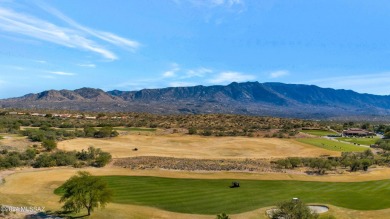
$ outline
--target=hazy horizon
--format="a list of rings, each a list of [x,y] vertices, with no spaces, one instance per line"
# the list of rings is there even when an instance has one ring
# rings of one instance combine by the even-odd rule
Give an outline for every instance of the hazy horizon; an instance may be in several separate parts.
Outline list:
[[[83,86],[85,87],[81,87],[73,89],[52,89],[44,90],[37,92],[27,93],[20,96],[16,96],[3,98],[0,98],[1,99],[15,98],[30,94],[35,94],[40,93],[45,91],[54,90],[60,91],[61,90],[69,90],[73,91],[79,89],[85,88],[100,89],[106,92],[117,90],[120,91],[127,91],[134,92],[139,91],[145,89],[161,89],[168,88],[170,87],[165,87],[149,88],[145,88],[133,90],[123,90],[117,89],[109,90],[105,90],[98,87],[87,87]],[[318,87],[326,89],[344,90],[348,90],[356,92],[362,94],[370,94],[372,93],[367,93],[359,92],[349,89],[338,89],[327,87],[321,87],[319,85]],[[176,86],[179,87],[185,87],[204,86],[228,86],[226,85],[221,85],[215,84],[217,85],[202,85],[182,86]],[[249,81],[245,82],[230,82],[233,83],[248,83],[246,82],[253,83],[257,82],[259,81]],[[280,83],[282,82],[258,82],[260,83]],[[314,84],[296,84],[298,85],[302,85],[313,86],[313,85]],[[390,96],[390,95],[373,94],[371,95],[389,96]],[[282,83],[284,84],[294,84],[292,83]],[[317,86],[318,85],[314,85],[315,86]]]

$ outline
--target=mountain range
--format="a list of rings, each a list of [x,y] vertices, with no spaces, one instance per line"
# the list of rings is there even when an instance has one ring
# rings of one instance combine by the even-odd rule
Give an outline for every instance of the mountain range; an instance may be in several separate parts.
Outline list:
[[[356,116],[381,117],[390,116],[390,96],[363,94],[348,90],[339,90],[309,85],[294,84],[250,82],[238,83],[234,82],[225,86],[220,85],[208,86],[176,87],[157,89],[145,89],[138,91],[124,91],[114,90],[106,92],[100,89],[84,88],[73,90],[49,90],[34,94],[29,94],[19,97],[0,100],[0,108],[6,108],[60,109],[64,110],[128,112],[143,112],[163,114],[178,114],[224,113],[304,118],[335,118]]]

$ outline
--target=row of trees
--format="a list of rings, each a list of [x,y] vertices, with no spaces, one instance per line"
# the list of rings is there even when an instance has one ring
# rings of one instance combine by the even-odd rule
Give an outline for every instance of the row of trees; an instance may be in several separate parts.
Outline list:
[[[390,150],[390,140],[385,139],[381,139],[377,141],[376,144],[377,144],[379,148],[383,149],[385,152],[389,152]]]
[[[292,157],[284,159],[280,159],[273,162],[275,164],[280,168],[287,169],[293,169],[299,167],[308,167],[312,169],[312,171],[318,174],[325,174],[329,170],[335,169],[338,167],[350,168],[348,169],[353,172],[360,170],[367,171],[370,166],[374,164],[378,164],[381,160],[376,158],[375,160],[373,152],[369,149],[363,152],[343,152],[341,157],[316,158],[302,158]]]
[[[32,128],[21,131],[22,135],[26,136],[30,139],[35,142],[45,142],[46,140],[53,141],[63,140],[70,139],[77,137],[93,137],[98,138],[115,137],[119,135],[117,131],[112,128],[114,127],[107,126],[97,129],[93,127],[84,127],[81,131],[80,129],[72,130],[68,130],[56,129],[44,126],[37,129],[32,129]]]
[[[74,151],[69,152],[58,150],[50,153],[46,152],[38,154],[40,152],[35,149],[30,148],[23,152],[14,152],[16,151],[9,152],[6,150],[1,151],[0,156],[0,169],[5,169],[23,166],[32,166],[35,168],[47,167],[60,166],[71,166],[78,167],[89,166],[102,167],[109,163],[112,159],[112,155],[107,152],[102,151],[100,148],[89,147],[88,150],[83,150],[78,152]]]
[[[114,127],[118,126],[137,127],[164,128],[184,128],[188,129],[193,128],[197,130],[194,134],[214,135],[223,136],[251,136],[256,132],[274,129],[289,130],[296,130],[302,127],[319,127],[318,122],[292,119],[252,116],[238,115],[211,114],[201,115],[157,115],[142,113],[131,113],[125,114],[119,119],[117,114],[98,115],[98,118],[105,118],[93,120],[69,118],[49,117],[34,117],[30,115],[6,115],[7,114],[0,115],[0,131],[4,126],[4,130],[8,132],[9,130],[19,131],[21,126],[63,128],[69,128],[80,129],[86,127],[98,127],[109,126]],[[116,116],[116,119],[111,118]]]

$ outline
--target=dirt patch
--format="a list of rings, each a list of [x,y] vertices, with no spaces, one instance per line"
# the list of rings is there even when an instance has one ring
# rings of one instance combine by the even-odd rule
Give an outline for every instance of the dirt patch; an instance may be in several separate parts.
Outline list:
[[[7,149],[5,150],[13,151],[17,151],[21,152],[27,149],[28,147],[29,146],[33,144],[27,137],[21,136],[14,134],[1,134],[2,137],[3,135],[3,139],[0,139],[0,150]]]
[[[0,185],[4,183],[5,181],[5,177],[14,173],[16,172],[12,170],[2,170],[4,171],[0,171]]]
[[[212,159],[227,159],[229,158],[242,159],[250,158],[251,159],[295,157],[317,157],[323,155],[339,156],[340,152],[330,151],[320,148],[290,140],[270,138],[229,137],[210,137],[179,135],[157,136],[131,135],[126,135],[108,139],[88,139],[82,138],[63,141],[58,143],[58,148],[65,150],[77,150],[86,149],[91,146],[97,147],[109,152],[116,158],[143,156],[157,156],[183,158]]]

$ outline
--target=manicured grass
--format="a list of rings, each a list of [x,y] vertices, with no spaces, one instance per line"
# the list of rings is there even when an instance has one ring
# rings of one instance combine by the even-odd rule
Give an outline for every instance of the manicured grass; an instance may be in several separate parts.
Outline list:
[[[120,131],[144,131],[153,132],[157,130],[153,128],[145,128],[129,127],[116,127],[113,129]]]
[[[212,179],[183,179],[152,177],[132,176],[103,176],[102,178],[108,182],[109,186],[114,192],[113,202],[117,203],[126,204],[145,205],[160,208],[168,211],[197,214],[208,214],[213,215],[223,212],[230,214],[245,212],[263,207],[272,206],[281,201],[297,197],[308,203],[317,203],[330,204],[346,208],[360,210],[372,210],[390,208],[390,180],[358,182],[312,182],[308,181],[240,180],[240,188],[228,188],[233,180],[229,179],[218,180]],[[54,192],[60,193],[60,188]]]
[[[369,138],[353,138],[344,137],[340,138],[335,138],[342,141],[343,141],[359,144],[366,145],[370,146],[368,145],[374,144],[380,139],[379,137]]]
[[[367,148],[365,147],[353,145],[352,144],[335,141],[323,138],[299,138],[301,139],[296,139],[297,141],[315,146],[329,150],[336,151],[348,152],[357,151],[357,152],[367,150]]]
[[[301,130],[301,132],[317,136],[323,136],[332,135],[336,135],[339,133],[331,132],[333,131],[321,130]]]

